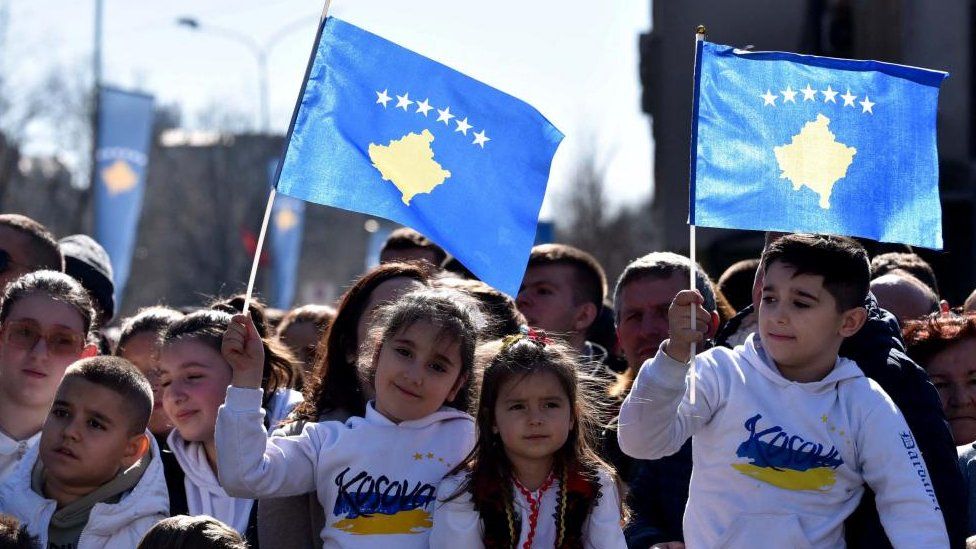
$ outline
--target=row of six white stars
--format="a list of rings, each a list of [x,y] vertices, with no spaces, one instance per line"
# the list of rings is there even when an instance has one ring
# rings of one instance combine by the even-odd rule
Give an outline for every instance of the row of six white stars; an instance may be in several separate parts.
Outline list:
[[[783,97],[783,103],[789,102],[796,103],[796,96],[798,92],[803,94],[803,101],[816,101],[816,95],[818,91],[811,88],[810,84],[807,84],[806,88],[801,90],[795,91],[789,86],[784,90],[780,90]],[[836,97],[839,92],[834,90],[829,84],[826,90],[819,91],[823,96],[824,103],[831,102],[837,104]],[[775,101],[780,97],[776,94],[772,94],[769,88],[766,93],[759,96],[764,102],[764,106],[776,106]],[[844,95],[839,96],[844,102],[844,106],[854,107],[855,100],[857,96],[852,94],[849,87]],[[876,103],[870,101],[869,97],[866,94],[863,101],[858,102],[862,107],[862,113],[869,113],[874,114],[872,108]]]
[[[434,107],[429,104],[429,98],[422,101],[414,101],[409,99],[408,92],[401,95],[396,95],[397,101],[395,108],[401,108],[406,112],[409,106],[414,103],[418,106],[415,112],[427,117],[430,110],[436,110],[439,114],[437,121],[449,126],[450,120],[456,116],[450,113],[449,106],[442,110]],[[473,127],[468,122],[468,117],[462,119],[454,120],[457,125],[455,131],[467,136],[467,131]],[[388,102],[392,100],[388,93],[388,89],[381,91],[376,91],[377,97],[376,103],[386,108]],[[474,140],[472,143],[484,148],[485,142],[492,140],[485,135],[485,130],[479,132],[473,132]]]

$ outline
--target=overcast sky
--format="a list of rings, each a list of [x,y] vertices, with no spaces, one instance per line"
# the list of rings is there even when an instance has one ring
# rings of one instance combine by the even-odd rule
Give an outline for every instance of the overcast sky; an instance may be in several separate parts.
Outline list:
[[[613,0],[608,3],[578,0],[497,0],[479,2],[451,0],[332,0],[330,13],[434,59],[531,103],[567,135],[555,158],[543,218],[553,217],[553,196],[563,193],[581,151],[593,146],[608,169],[608,190],[614,204],[632,203],[650,193],[652,153],[649,118],[640,111],[637,35],[650,29],[650,0]],[[201,129],[202,113],[217,111],[237,112],[258,122],[257,64],[246,47],[206,29],[224,29],[249,36],[262,45],[275,36],[281,36],[269,51],[270,110],[272,131],[285,132],[299,91],[322,3],[317,0],[171,0],[164,2],[141,0],[104,0],[104,83],[125,87],[136,87],[155,95],[158,102],[181,105],[185,124]],[[0,0],[7,8],[8,20],[0,49],[5,75],[25,89],[52,67],[76,71],[87,66],[92,47],[93,0]],[[198,19],[203,27],[195,33],[174,23],[182,15]]]

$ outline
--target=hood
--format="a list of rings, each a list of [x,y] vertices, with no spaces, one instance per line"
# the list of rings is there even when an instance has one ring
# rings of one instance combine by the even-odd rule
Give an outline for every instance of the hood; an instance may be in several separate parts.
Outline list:
[[[401,422],[397,424],[387,418],[375,410],[374,401],[368,401],[364,418],[351,418],[351,421],[359,420],[376,425],[396,426],[401,428],[412,429],[422,429],[427,427],[436,423],[457,420],[474,422],[474,418],[468,414],[459,410],[447,406],[443,406],[438,410],[431,414],[419,419]]]
[[[102,536],[109,536],[125,528],[134,521],[146,517],[157,515],[161,518],[169,515],[169,501],[159,447],[151,434],[147,431],[150,442],[149,463],[142,477],[132,490],[114,504],[97,503],[92,509],[85,531]],[[31,489],[31,473],[38,459],[39,450],[36,444],[25,456],[13,474],[8,477],[0,489],[0,507],[3,511],[19,517],[30,523],[40,521],[46,526],[56,507],[54,500],[47,499]],[[46,531],[40,536],[46,541]],[[42,534],[32,530],[32,534]]]
[[[187,479],[201,490],[222,497],[230,497],[220,485],[216,475],[208,462],[203,443],[194,443],[185,441],[177,430],[173,428],[167,439],[168,446],[172,452]]]
[[[839,354],[860,363],[873,357],[887,356],[892,347],[904,353],[906,348],[901,335],[901,329],[895,317],[889,312],[881,308],[874,295],[869,293],[864,304],[868,314],[866,322],[856,334],[846,339],[840,349]]]
[[[101,536],[111,536],[117,532],[126,528],[136,520],[157,515],[164,517],[169,515],[169,501],[167,487],[164,475],[160,449],[153,436],[147,430],[146,435],[150,439],[149,463],[141,478],[131,491],[114,504],[98,503],[93,508],[85,532]]]
[[[779,387],[797,386],[813,394],[820,393],[834,389],[837,384],[843,381],[865,376],[854,361],[842,357],[838,357],[832,370],[822,380],[804,383],[792,381],[783,377],[771,358],[762,347],[761,339],[758,334],[754,333],[749,336],[744,344],[737,348],[750,366]]]

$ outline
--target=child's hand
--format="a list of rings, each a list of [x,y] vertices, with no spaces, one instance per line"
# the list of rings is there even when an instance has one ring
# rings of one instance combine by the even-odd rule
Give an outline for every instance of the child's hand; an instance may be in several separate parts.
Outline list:
[[[675,297],[670,306],[668,314],[669,324],[669,339],[666,343],[664,350],[670,357],[680,362],[688,362],[691,357],[691,343],[702,343],[717,318],[717,313],[711,313],[702,308],[703,298],[697,290],[682,290]],[[696,304],[696,315],[695,330],[691,328],[691,303]]]
[[[223,357],[231,366],[233,371],[232,384],[237,387],[250,388],[260,388],[262,378],[264,362],[264,351],[263,344],[252,321],[249,316],[239,314],[233,317],[222,339],[221,352]]]

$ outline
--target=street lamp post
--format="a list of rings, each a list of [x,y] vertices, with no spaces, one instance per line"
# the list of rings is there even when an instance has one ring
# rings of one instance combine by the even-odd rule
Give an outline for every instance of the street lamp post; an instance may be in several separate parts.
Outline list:
[[[269,95],[268,80],[268,53],[284,38],[297,28],[319,17],[303,17],[291,22],[277,30],[271,37],[262,44],[260,44],[248,35],[238,31],[210,25],[204,25],[194,17],[184,16],[177,19],[176,24],[190,30],[207,32],[227,38],[244,46],[254,55],[258,70],[258,90],[260,105],[260,128],[263,133],[268,133],[270,129]]]

